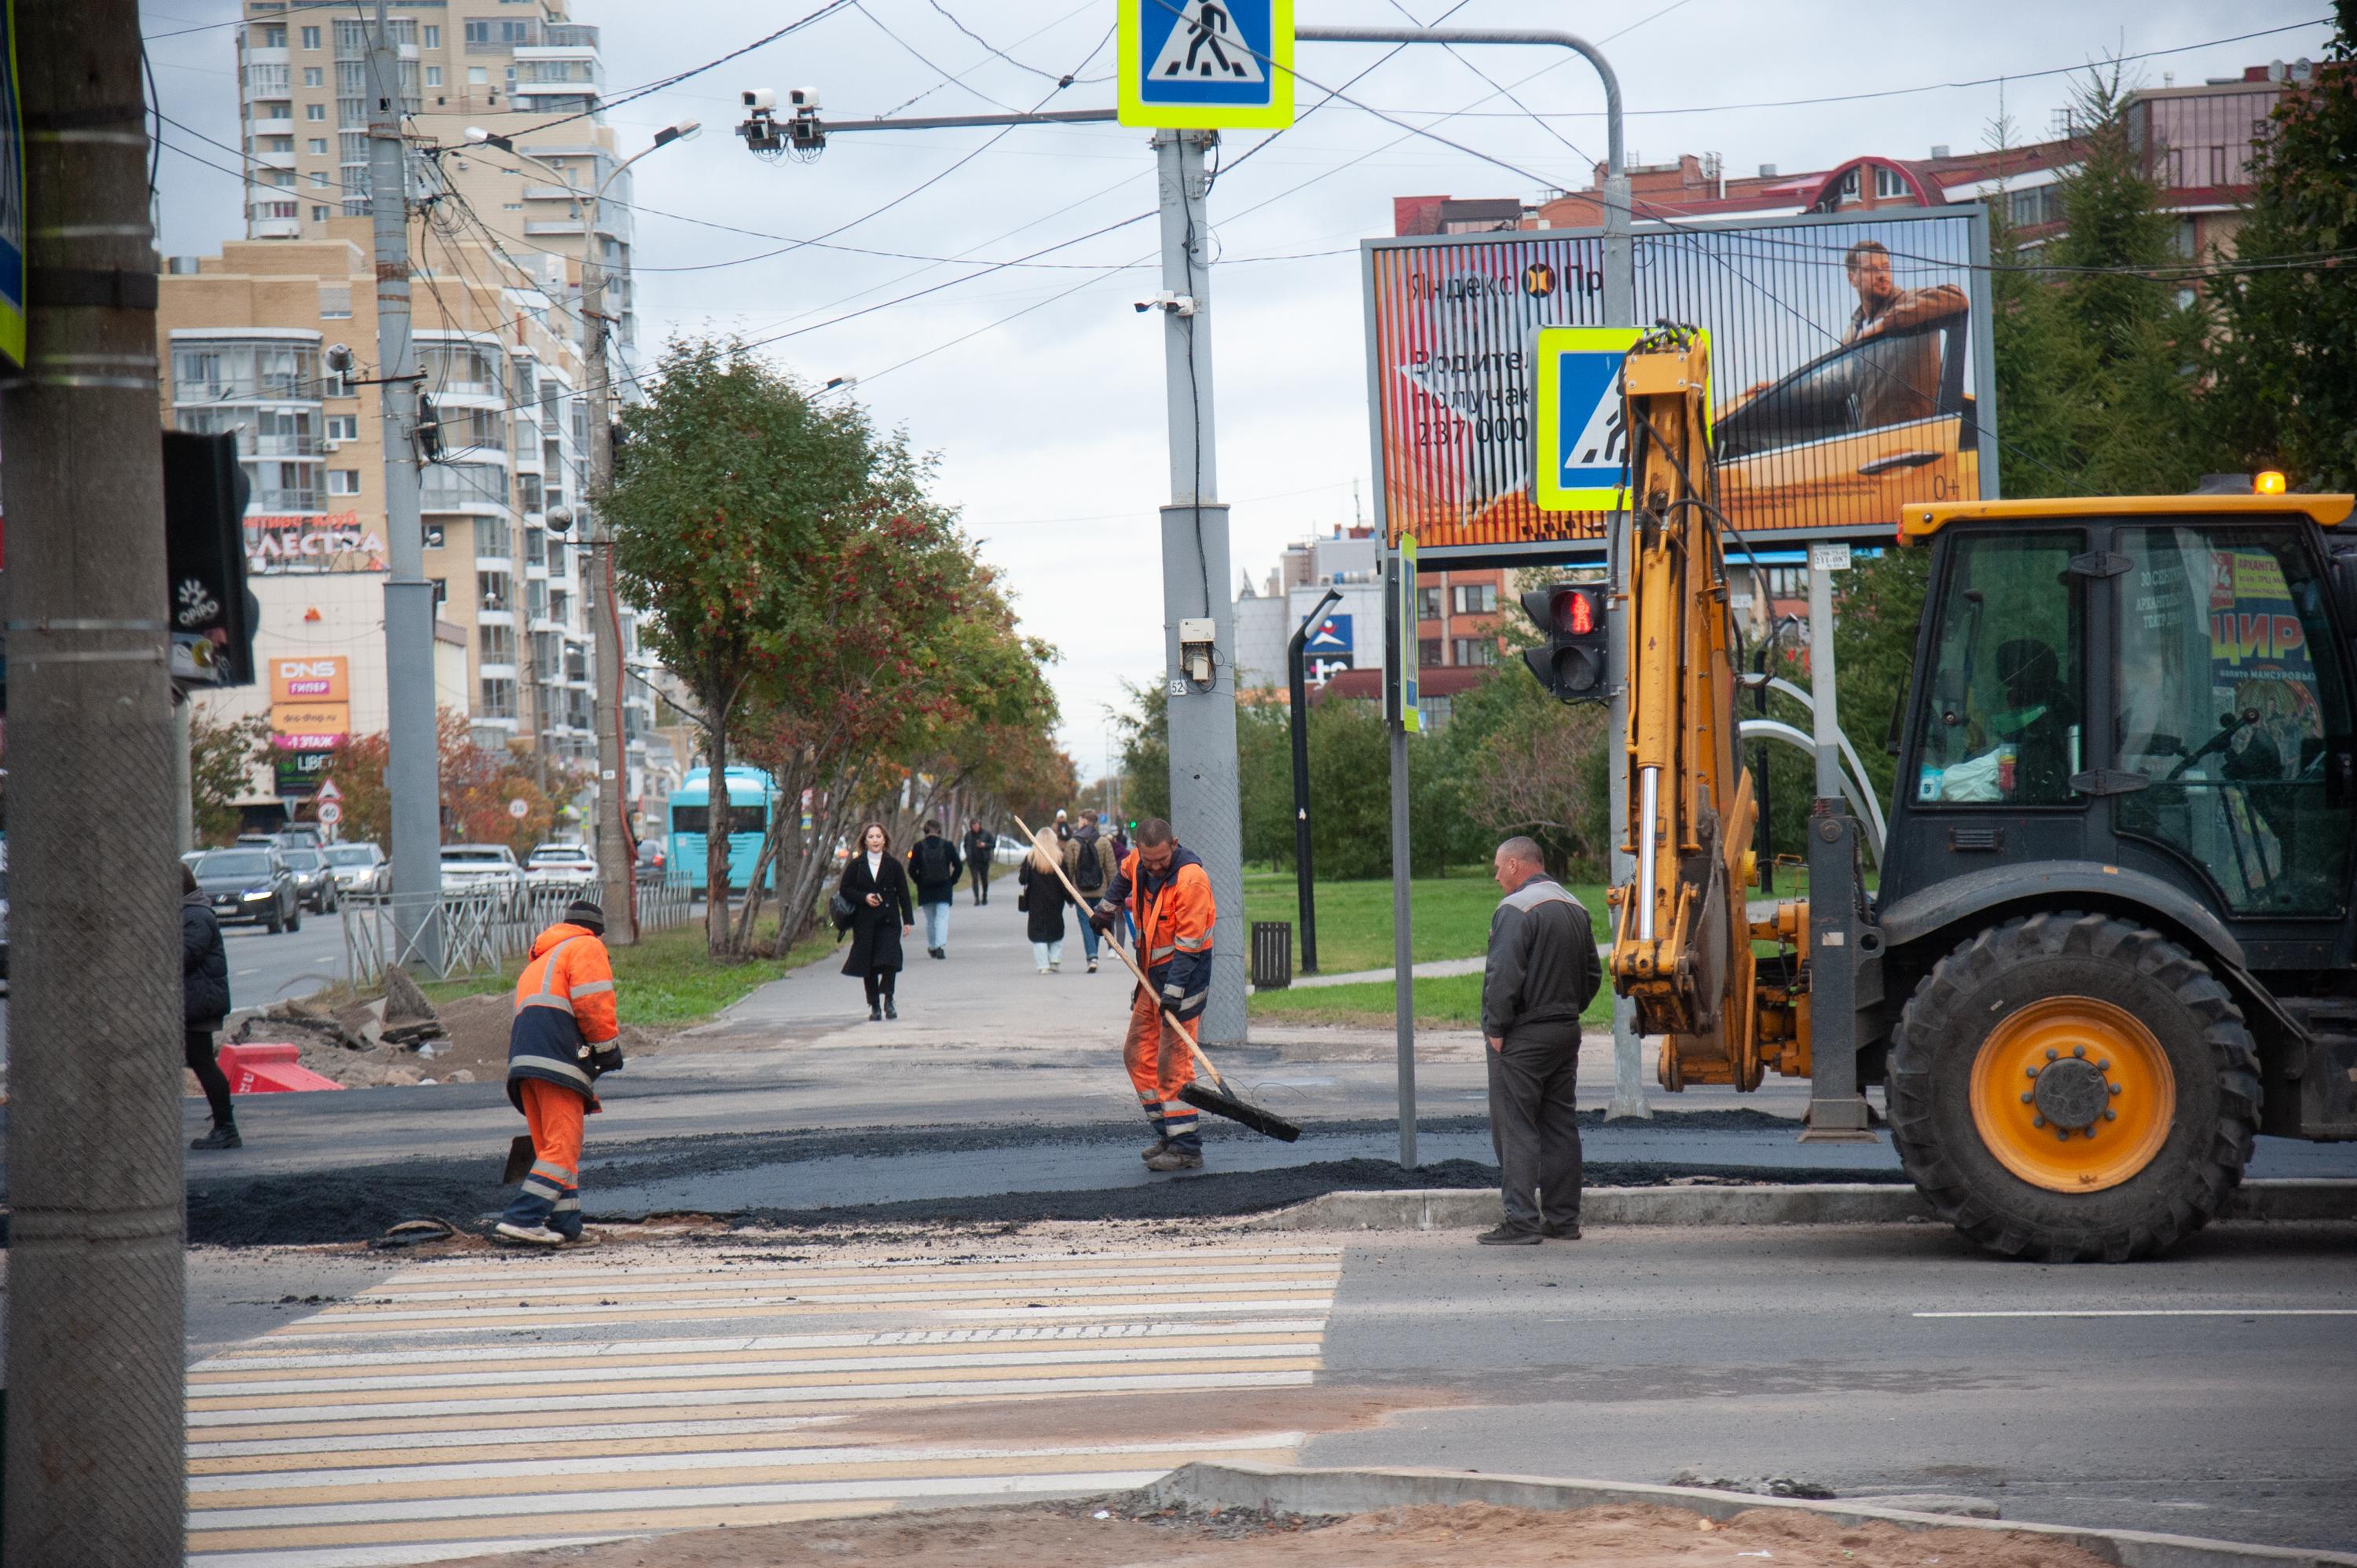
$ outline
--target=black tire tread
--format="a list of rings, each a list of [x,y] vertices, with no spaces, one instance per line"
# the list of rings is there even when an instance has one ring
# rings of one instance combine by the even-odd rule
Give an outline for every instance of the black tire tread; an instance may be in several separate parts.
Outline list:
[[[1907,1174],[1939,1217],[1981,1245],[2002,1255],[2063,1262],[2093,1258],[2119,1262],[2159,1254],[2215,1218],[2242,1177],[2258,1125],[2261,1093],[2256,1044],[2233,997],[2200,961],[2163,934],[2116,915],[2055,910],[1986,928],[1953,949],[1925,975],[1903,1008],[1893,1034],[1888,1094],[1891,1135]],[[2068,953],[2126,965],[2163,985],[2201,1026],[2219,1078],[2219,1114],[2205,1155],[2170,1172],[2162,1200],[2109,1219],[2092,1230],[2053,1230],[2005,1209],[1999,1194],[1976,1192],[1943,1144],[1932,1113],[1932,1071],[1943,1019],[1954,1019],[1964,995],[2019,960]]]

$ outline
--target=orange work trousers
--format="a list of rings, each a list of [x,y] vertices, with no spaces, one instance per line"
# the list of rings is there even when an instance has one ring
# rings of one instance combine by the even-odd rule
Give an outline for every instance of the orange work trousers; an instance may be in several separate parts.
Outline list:
[[[1135,993],[1124,1051],[1125,1064],[1146,1114],[1162,1138],[1191,1153],[1200,1150],[1196,1109],[1178,1096],[1196,1076],[1192,1053],[1171,1035],[1162,1017],[1156,993],[1140,986]],[[1199,1037],[1200,1016],[1179,1025],[1190,1040]]]
[[[535,1155],[534,1165],[503,1218],[522,1226],[544,1225],[570,1239],[579,1235],[583,1225],[578,1197],[578,1168],[583,1144],[587,1101],[575,1090],[543,1079],[524,1079],[520,1081],[520,1092]]]

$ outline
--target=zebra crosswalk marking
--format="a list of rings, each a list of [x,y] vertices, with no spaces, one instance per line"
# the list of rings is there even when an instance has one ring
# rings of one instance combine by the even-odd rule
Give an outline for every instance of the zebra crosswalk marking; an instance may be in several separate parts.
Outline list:
[[[425,1265],[404,1271],[336,1307],[202,1360],[189,1374],[189,1553],[207,1568],[364,1568],[706,1525],[739,1525],[874,1511],[909,1500],[1092,1491],[1136,1486],[1188,1461],[1222,1456],[1286,1462],[1302,1434],[1265,1432],[1164,1442],[1052,1438],[999,1443],[924,1439],[926,1414],[972,1404],[1158,1392],[1207,1393],[1302,1386],[1315,1379],[1340,1260],[1332,1250],[1272,1248],[1232,1254],[1189,1251],[1013,1254],[958,1263],[643,1265],[584,1271],[573,1258]],[[832,1317],[807,1331],[713,1333],[712,1323],[781,1317]],[[842,1422],[889,1411],[898,1441],[852,1440]],[[578,1324],[596,1335],[577,1344],[514,1342]]]

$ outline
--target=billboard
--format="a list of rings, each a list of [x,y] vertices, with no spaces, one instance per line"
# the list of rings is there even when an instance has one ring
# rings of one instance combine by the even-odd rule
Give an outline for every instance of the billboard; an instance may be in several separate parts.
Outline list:
[[[1904,501],[1973,498],[1996,493],[1986,212],[1976,204],[1947,209],[1640,227],[1633,237],[1636,317],[1696,325],[1711,334],[1714,429],[1720,505],[1746,536],[1889,538]],[[1369,334],[1370,408],[1378,512],[1390,542],[1412,533],[1429,564],[1560,560],[1602,542],[1605,512],[1544,510],[1534,494],[1538,330],[1602,326],[1602,240],[1596,231],[1508,231],[1488,234],[1369,240],[1361,250]]]
[[[250,571],[256,573],[321,572],[385,572],[389,555],[384,539],[374,525],[363,522],[355,510],[339,513],[248,514],[243,521]]]

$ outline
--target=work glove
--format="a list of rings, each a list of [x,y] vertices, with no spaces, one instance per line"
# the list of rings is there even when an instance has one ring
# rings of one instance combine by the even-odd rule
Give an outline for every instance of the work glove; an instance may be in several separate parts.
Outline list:
[[[1089,920],[1092,927],[1101,934],[1110,933],[1118,920],[1118,912],[1108,906],[1101,903],[1090,912]]]
[[[584,1046],[583,1050],[593,1080],[606,1073],[620,1070],[624,1065],[623,1053],[618,1039],[595,1047]]]

